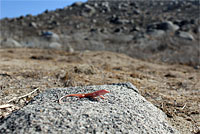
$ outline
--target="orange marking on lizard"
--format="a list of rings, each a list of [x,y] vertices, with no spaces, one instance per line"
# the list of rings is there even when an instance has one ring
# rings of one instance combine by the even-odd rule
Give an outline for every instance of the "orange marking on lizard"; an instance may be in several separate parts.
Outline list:
[[[59,103],[63,102],[61,100],[66,97],[71,97],[86,98],[93,98],[93,99],[99,96],[103,99],[105,98],[101,95],[103,95],[107,93],[111,93],[109,91],[105,90],[99,90],[91,93],[81,94],[72,94],[64,96],[63,96],[59,99]]]

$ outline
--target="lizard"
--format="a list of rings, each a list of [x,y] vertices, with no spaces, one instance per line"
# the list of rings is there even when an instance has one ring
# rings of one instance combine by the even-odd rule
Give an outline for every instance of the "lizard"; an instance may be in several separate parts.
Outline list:
[[[101,96],[99,97],[103,99],[105,98],[101,95],[107,94],[105,93],[110,93],[110,91],[108,91],[104,89],[105,90],[99,90],[91,93],[81,94],[72,94],[63,96],[59,99],[59,103],[63,102],[61,100],[66,97],[71,97],[86,98],[90,98],[94,99],[99,96]]]

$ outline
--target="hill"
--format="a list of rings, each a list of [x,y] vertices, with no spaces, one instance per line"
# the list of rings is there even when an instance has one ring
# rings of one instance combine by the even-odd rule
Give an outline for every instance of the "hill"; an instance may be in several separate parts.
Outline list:
[[[178,63],[185,64],[196,67],[200,64],[199,57],[200,53],[199,40],[200,27],[199,12],[200,3],[197,1],[128,1],[127,2],[121,1],[89,1],[85,3],[79,2],[67,7],[53,11],[46,10],[45,12],[36,16],[28,15],[10,19],[6,18],[0,21],[1,27],[0,39],[2,48],[7,47],[25,47],[63,49],[67,51],[98,50],[103,50],[124,53],[132,57],[153,61],[159,61],[171,63]]]

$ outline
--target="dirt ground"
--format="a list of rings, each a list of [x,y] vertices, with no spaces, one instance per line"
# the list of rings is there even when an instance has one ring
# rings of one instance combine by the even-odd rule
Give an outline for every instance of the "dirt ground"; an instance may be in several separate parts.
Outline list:
[[[145,98],[167,114],[168,119],[174,127],[175,127],[183,134],[200,134],[200,81],[200,69],[178,64],[172,65],[164,63],[154,63],[140,60],[129,57],[123,54],[101,51],[92,52],[90,51],[78,52],[70,53],[56,50],[28,49],[22,48],[24,49],[0,49],[0,105],[7,104],[12,104],[4,108],[0,108],[0,116],[1,120],[6,117],[12,112],[22,107],[34,97],[34,96],[47,89],[57,87],[81,86],[88,85],[98,85],[123,82],[130,82],[134,84]],[[29,95],[25,95],[28,94],[38,88],[38,90]]]

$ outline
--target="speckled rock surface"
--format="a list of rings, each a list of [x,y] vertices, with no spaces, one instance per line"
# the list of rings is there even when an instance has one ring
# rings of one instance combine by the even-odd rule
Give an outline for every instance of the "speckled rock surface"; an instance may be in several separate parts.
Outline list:
[[[137,89],[130,83],[119,83],[121,84],[106,85],[96,86],[78,87],[62,88],[58,88],[47,90],[37,96],[27,105],[21,109],[13,113],[7,118],[0,123],[0,133],[82,133],[124,133],[134,133],[143,134],[147,133],[156,134],[169,134],[178,133],[175,129],[170,126],[166,120],[165,121],[166,116],[163,112],[147,101],[139,94]],[[80,99],[73,97],[69,97],[62,100],[66,103],[58,104],[58,99],[62,96],[67,94],[78,93],[83,93],[92,92],[101,89],[106,89],[110,91],[110,93],[105,95],[106,99],[97,101],[84,98],[85,99]]]

